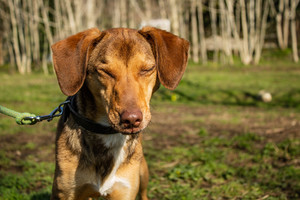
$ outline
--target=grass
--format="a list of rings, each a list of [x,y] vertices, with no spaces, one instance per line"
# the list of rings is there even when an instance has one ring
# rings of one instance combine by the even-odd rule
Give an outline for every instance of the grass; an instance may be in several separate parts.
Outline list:
[[[184,200],[207,199],[300,199],[300,67],[293,65],[269,65],[267,60],[263,66],[247,67],[230,67],[210,66],[206,67],[190,64],[186,73],[179,87],[174,91],[168,91],[162,87],[154,96],[153,103],[153,120],[144,136],[144,151],[150,170],[149,199],[165,200],[178,199]],[[0,115],[0,199],[49,199],[51,193],[52,181],[54,170],[54,144],[56,119],[51,123],[45,122],[32,126],[17,126],[12,118]],[[36,74],[23,76],[15,74],[11,75],[1,71],[0,104],[19,111],[30,112],[37,114],[47,114],[61,102],[65,99],[58,87],[55,77]],[[257,94],[259,90],[266,90],[272,93],[273,101],[267,104],[246,96],[245,93]]]
[[[292,161],[299,161],[299,145],[300,139],[294,140],[287,140],[277,143],[266,143],[266,138],[253,133],[243,133],[230,138],[216,136],[214,137],[201,128],[198,133],[197,144],[176,146],[162,151],[160,148],[160,154],[156,156],[157,150],[149,153],[146,147],[146,155],[157,162],[158,160],[161,162],[150,165],[150,169],[154,175],[151,179],[150,197],[153,199],[259,199],[265,197],[268,199],[298,199],[300,194],[300,174],[299,163],[293,166]],[[155,144],[147,144],[148,149]],[[175,163],[170,165],[167,163]]]
[[[299,77],[299,67],[295,68],[290,68],[289,70],[277,68],[255,68],[257,69],[245,68],[238,68],[234,67],[230,68],[204,68],[199,70],[199,67],[191,65],[189,68],[178,88],[174,91],[170,91],[164,88],[161,88],[159,95],[154,96],[159,100],[164,100],[179,101],[183,103],[189,103],[194,102],[204,104],[218,104],[227,105],[250,106],[283,107],[292,107],[300,110],[300,90],[297,84]],[[261,89],[270,92],[273,97],[273,101],[268,104],[264,104],[252,97],[258,94]]]

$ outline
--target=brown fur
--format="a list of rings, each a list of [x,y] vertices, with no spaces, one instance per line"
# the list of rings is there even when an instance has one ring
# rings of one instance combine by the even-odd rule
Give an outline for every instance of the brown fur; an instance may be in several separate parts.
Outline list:
[[[135,199],[139,189],[142,200],[147,200],[148,167],[144,158],[141,143],[142,136],[141,132],[148,124],[151,118],[149,103],[152,95],[158,88],[160,83],[170,89],[174,89],[178,84],[186,68],[189,43],[185,40],[167,32],[154,28],[148,27],[139,31],[128,29],[112,29],[101,32],[97,29],[93,28],[77,34],[58,42],[52,46],[54,65],[60,87],[63,93],[69,96],[76,94],[76,106],[80,114],[93,121],[111,126],[120,133],[113,135],[104,135],[92,133],[76,124],[71,114],[65,122],[62,117],[58,125],[56,141],[56,167],[53,185],[52,199],[84,199],[101,196],[107,199]],[[124,112],[131,114],[137,111],[143,115],[137,126],[125,126],[121,118]]]

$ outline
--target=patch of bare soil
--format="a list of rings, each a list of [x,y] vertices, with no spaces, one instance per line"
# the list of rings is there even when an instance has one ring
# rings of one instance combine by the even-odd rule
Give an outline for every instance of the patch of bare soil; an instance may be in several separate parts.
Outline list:
[[[46,161],[47,162],[54,162],[55,155],[54,152],[54,144],[55,134],[50,132],[49,133],[37,134],[31,134],[29,135],[25,133],[21,133],[10,135],[1,136],[0,149],[5,150],[6,157],[10,160],[9,168],[0,165],[0,170],[5,169],[6,171],[17,172],[21,172],[24,170],[18,164],[17,165],[18,161],[26,160],[27,156],[32,156],[36,162]]]
[[[145,131],[144,138],[145,141],[153,140],[156,149],[163,149],[180,145],[190,145],[197,144],[201,138],[197,133],[202,129],[206,130],[208,134],[212,136],[229,138],[244,133],[255,133],[265,137],[269,141],[277,143],[286,139],[300,138],[300,118],[299,113],[293,112],[287,115],[281,115],[280,109],[278,112],[270,112],[262,108],[246,107],[236,107],[232,110],[224,106],[201,106],[197,107],[180,105],[181,106],[167,105],[152,109],[152,120],[149,126]],[[0,149],[5,150],[7,157],[13,162],[20,160],[25,160],[27,156],[31,155],[39,162],[43,161],[54,162],[55,155],[54,150],[55,133],[49,132],[49,133],[27,135],[29,134],[22,133],[11,135],[1,136]],[[21,171],[22,169],[12,167],[11,171]],[[33,144],[33,147],[27,144]],[[0,169],[4,167],[0,165]]]
[[[231,137],[245,133],[255,133],[267,139],[265,142],[271,142],[278,143],[286,139],[300,138],[300,113],[289,111],[279,109],[275,112],[263,108],[251,107],[242,107],[228,108],[225,106],[201,106],[197,107],[193,106],[179,106],[165,105],[163,112],[155,108],[152,112],[152,121],[148,129],[144,135],[144,140],[153,140],[156,145],[156,148],[164,148],[178,144],[183,144],[192,145],[198,143],[201,138],[197,134],[201,129],[205,129],[210,136]],[[151,132],[157,133],[159,136],[152,137]],[[283,110],[286,114],[282,115]]]

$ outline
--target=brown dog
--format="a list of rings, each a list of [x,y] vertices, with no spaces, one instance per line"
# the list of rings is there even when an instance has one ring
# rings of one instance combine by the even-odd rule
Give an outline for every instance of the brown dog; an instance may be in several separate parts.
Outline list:
[[[106,199],[131,200],[135,199],[139,189],[143,200],[147,199],[148,169],[143,154],[141,143],[141,132],[148,124],[151,117],[149,104],[151,96],[159,87],[160,83],[169,89],[174,89],[178,84],[186,68],[189,45],[187,41],[172,34],[152,27],[146,27],[139,31],[125,28],[113,29],[101,32],[95,28],[84,31],[58,42],[52,46],[54,65],[60,87],[63,93],[68,96],[73,96],[73,102],[70,107],[71,112],[64,111],[64,115],[59,121],[56,142],[56,167],[52,195],[52,199],[87,199],[91,197],[102,197]]]

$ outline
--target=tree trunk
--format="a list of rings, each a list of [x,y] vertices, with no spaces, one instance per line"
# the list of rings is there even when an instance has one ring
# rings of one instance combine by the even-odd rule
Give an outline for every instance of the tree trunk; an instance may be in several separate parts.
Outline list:
[[[130,0],[131,5],[132,5],[140,19],[146,19],[146,18],[143,12],[140,8],[136,0]]]
[[[120,0],[114,0],[114,9],[113,7],[114,11],[112,12],[113,18],[112,16],[113,21],[112,19],[113,22],[112,27],[115,28],[116,28],[120,27]]]
[[[297,62],[299,61],[297,45],[297,41],[296,24],[296,9],[299,2],[299,0],[291,0],[291,28],[292,44],[293,59],[296,63]]]
[[[15,57],[13,48],[13,39],[10,32],[13,30],[11,30],[10,29],[11,23],[11,19],[9,14],[6,14],[8,15],[4,17],[7,17],[5,21],[3,21],[3,30],[10,30],[10,31],[4,31],[3,34],[4,38],[6,38],[4,46],[8,48],[7,49],[9,57],[9,62],[11,66],[15,67],[16,65],[15,61]]]
[[[179,16],[180,32],[179,36],[183,38],[187,38],[186,33],[185,15],[184,2],[180,1],[180,4],[178,10],[179,14],[178,18]]]
[[[14,3],[15,10],[17,23],[18,29],[18,34],[20,49],[21,61],[24,72],[25,73],[26,73],[27,65],[26,45],[25,42],[24,25],[25,24],[24,17],[22,13],[22,5],[20,2],[20,0],[15,0]]]
[[[8,1],[8,2],[10,13],[12,28],[12,37],[13,46],[15,57],[16,64],[18,69],[19,73],[24,74],[25,74],[25,69],[23,65],[22,64],[21,56],[19,47],[18,32],[16,17],[15,13],[15,9],[16,9],[14,6],[13,1]]]
[[[282,26],[282,15],[284,7],[284,0],[280,0],[279,3],[279,10],[276,16],[276,28],[278,43],[280,48],[283,49],[284,49],[283,35]]]
[[[257,29],[257,39],[255,52],[254,61],[255,64],[258,64],[261,56],[261,52],[264,44],[266,28],[267,26],[267,19],[270,7],[268,1],[265,1],[264,4],[263,11],[262,9],[263,14],[260,27],[258,31]],[[259,19],[261,14],[256,14],[259,15]],[[262,0],[257,0],[260,1],[261,1]],[[260,13],[262,12],[260,11],[259,11]],[[262,2],[258,2],[260,3]],[[257,11],[258,13],[258,10]],[[259,21],[260,23],[260,20]]]
[[[41,7],[45,9],[42,9],[42,14],[44,25],[47,38],[50,44],[53,44],[53,37],[51,32],[50,25],[49,21],[48,14],[47,10],[44,8],[46,8],[48,7],[44,5],[42,0],[41,2],[40,0],[41,3]]]
[[[73,1],[75,0],[71,1],[72,9],[75,21],[74,21],[76,29],[76,32],[81,31],[82,31],[86,28],[85,25],[87,25],[83,23],[83,12],[88,12],[85,10],[86,6],[87,3],[83,4],[84,3],[80,0]]]
[[[24,32],[25,46],[25,50],[24,54],[26,55],[26,65],[25,63],[26,71],[27,73],[31,73],[32,69],[31,68],[32,60],[32,56],[31,51],[32,53],[31,46],[31,32],[30,21],[28,12],[29,8],[27,7],[32,7],[32,5],[28,4],[30,5],[26,4],[31,2],[29,1],[24,1],[23,4],[23,9],[22,13],[24,22]]]
[[[10,60],[10,64],[13,66],[15,66],[16,62],[15,61],[15,57],[14,53],[13,46],[11,43],[7,42],[6,42],[8,49],[9,56]]]
[[[248,11],[249,27],[249,32],[250,30],[249,39],[249,55],[252,57],[254,51],[255,43],[255,31],[256,33],[255,26],[255,0],[250,0],[248,4]]]
[[[39,63],[40,61],[40,55],[39,34],[39,29],[38,24],[39,24],[37,19],[39,18],[39,14],[38,11],[39,9],[37,0],[29,0],[31,6],[29,7],[31,15],[33,16],[33,20],[30,20],[30,26],[31,38],[32,54],[33,62],[35,63]]]
[[[137,19],[136,19],[137,17],[136,16],[137,14],[135,9],[132,3],[131,2],[130,4],[131,0],[128,0],[128,7],[130,11],[128,13],[128,22],[129,28],[139,28],[136,23]]]
[[[43,48],[42,63],[42,67],[44,74],[48,75],[49,73],[49,72],[47,64],[47,58],[49,46],[47,41],[45,39],[44,41]]]
[[[235,17],[235,24],[236,30],[238,35],[240,35],[241,29],[241,14],[240,5],[238,1],[236,2]],[[232,15],[234,16],[233,12]]]
[[[228,16],[229,14],[228,21],[228,27],[232,28],[231,29],[230,37],[234,36],[233,37],[233,41],[235,44],[234,49],[233,49],[235,54],[238,55],[238,53],[242,51],[241,45],[240,42],[240,17],[241,13],[240,6],[238,2],[236,4],[236,8],[235,12],[238,17],[235,18],[234,15],[234,5],[232,0],[226,0],[227,5],[228,9]]]
[[[222,48],[223,52],[221,55],[221,61],[223,64],[228,62],[228,58],[231,65],[233,63],[231,45],[232,47],[230,40],[231,40],[231,36],[230,25],[228,18],[227,9],[226,11],[224,0],[219,0],[219,6],[221,14],[220,15],[220,26],[222,41]],[[231,0],[228,0],[229,3],[232,3]]]
[[[63,36],[62,24],[64,20],[63,19],[63,18],[61,14],[61,6],[60,1],[62,0],[54,0],[55,10],[54,14],[55,18],[54,16],[55,22],[55,34],[57,38],[55,39],[62,39],[64,35]],[[37,2],[34,3],[37,4]],[[37,1],[39,0],[34,0]]]
[[[284,15],[283,32],[283,47],[285,50],[288,46],[289,30],[290,15],[289,0],[284,0],[285,7],[284,11]],[[291,0],[291,2],[292,2],[296,0]]]
[[[135,24],[136,18],[135,20],[136,16],[136,13],[134,9],[134,5],[133,7],[132,3],[130,3],[130,0],[129,0],[129,4],[128,6],[130,11],[128,13],[128,20],[129,28],[139,28],[137,27],[136,26],[136,22]]]
[[[202,0],[198,0],[197,3],[198,7],[197,5],[198,16],[199,24],[198,28],[199,30],[199,35],[200,45],[201,53],[202,63],[207,63],[207,55],[206,46],[205,35],[203,19],[203,15]]]
[[[121,23],[121,27],[127,28],[127,18],[126,9],[127,11],[126,6],[126,1],[124,0],[120,0],[120,11]]]
[[[209,3],[210,12],[211,22],[212,35],[214,42],[216,42],[217,36],[217,19],[216,6],[216,2],[217,4],[216,0],[210,0]],[[218,62],[218,49],[215,44],[213,58],[214,62]]]
[[[241,59],[243,63],[247,65],[250,64],[250,63],[252,59],[250,55],[249,56],[249,51],[248,34],[248,25],[246,15],[246,9],[245,2],[244,0],[240,0],[241,12],[241,18],[242,28],[243,42],[241,54]]]
[[[76,26],[75,19],[71,3],[71,0],[65,0],[65,5],[67,10],[68,18],[69,23],[68,23],[71,33],[74,34],[77,32],[77,28]]]
[[[166,9],[165,0],[159,0],[158,2],[160,10],[160,14],[161,18],[165,19],[166,17],[167,19],[167,14]]]
[[[144,1],[145,9],[145,13],[146,21],[149,21],[152,17],[152,11],[151,13],[152,9],[151,4],[151,0],[142,0]]]
[[[171,23],[172,31],[175,35],[179,35],[179,26],[178,9],[176,0],[169,0],[170,4],[171,14]],[[196,19],[196,15],[195,13],[195,17]],[[195,4],[196,6],[196,3]]]
[[[96,5],[94,4],[96,4],[95,0],[87,0],[86,7],[86,20],[87,28],[92,28],[96,26],[96,17],[93,15],[95,14],[94,9]]]
[[[196,63],[200,62],[199,61],[199,55],[198,38],[197,27],[196,10],[196,0],[192,0],[191,3],[190,9],[191,15],[191,26],[192,32],[191,30],[192,36],[192,60]]]

